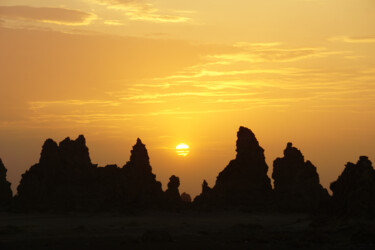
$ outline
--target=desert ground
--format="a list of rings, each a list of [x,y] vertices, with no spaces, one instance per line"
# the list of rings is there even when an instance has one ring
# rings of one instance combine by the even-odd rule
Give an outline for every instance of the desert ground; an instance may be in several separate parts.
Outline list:
[[[305,214],[270,214],[239,212],[196,212],[190,211],[171,213],[163,212],[123,214],[46,214],[14,214],[4,213],[0,215],[0,249],[107,249],[229,249],[375,249],[374,223],[367,221],[327,222],[321,221],[313,221]]]

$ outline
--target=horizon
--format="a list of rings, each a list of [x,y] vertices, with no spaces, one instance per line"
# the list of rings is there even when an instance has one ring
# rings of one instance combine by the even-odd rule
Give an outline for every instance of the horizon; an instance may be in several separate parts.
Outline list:
[[[141,140],[146,146],[147,151],[150,158],[150,163],[152,168],[152,172],[156,175],[156,179],[162,183],[162,189],[165,191],[167,188],[167,184],[170,176],[175,175],[179,177],[177,174],[173,173],[165,173],[165,180],[158,179],[158,172],[161,170],[155,169],[152,163],[152,157],[149,150],[147,145],[142,139],[138,137],[133,144],[129,147],[128,158],[122,163],[118,163],[110,162],[103,164],[99,164],[92,160],[94,157],[90,151],[90,147],[87,142],[87,138],[84,134],[80,134],[75,137],[71,137],[67,136],[60,140],[56,140],[53,138],[46,138],[44,142],[50,139],[54,141],[59,145],[62,141],[66,139],[75,140],[80,136],[84,136],[89,153],[92,164],[97,165],[97,167],[104,167],[108,165],[117,165],[117,167],[122,168],[129,161],[131,152],[130,151],[135,144],[136,140]],[[201,194],[201,187],[204,179],[207,181],[209,186],[211,187],[215,186],[216,178],[221,171],[228,165],[230,161],[236,158],[236,147],[234,144],[234,152],[233,157],[224,164],[222,168],[217,172],[215,176],[211,176],[207,178],[200,180],[195,180],[194,185],[200,187],[193,190],[196,192],[189,192],[189,190],[184,190],[183,180],[180,176],[181,184],[180,189],[180,193],[188,193],[193,198],[200,194]],[[272,188],[274,188],[274,179],[271,177],[274,169],[273,162],[278,158],[283,157],[283,152],[287,145],[287,144],[292,143],[293,146],[300,150],[304,157],[306,162],[312,160],[306,159],[304,152],[297,146],[293,144],[293,142],[287,142],[285,146],[280,155],[273,159],[267,159],[267,151],[261,144],[255,133],[254,134],[258,141],[260,146],[264,149],[265,158],[268,168],[267,176],[269,177],[271,182]],[[331,180],[325,186],[321,180],[321,176],[319,172],[319,168],[312,162],[312,163],[316,168],[319,176],[320,182],[325,189],[330,193],[331,195],[332,191],[329,186],[332,182],[336,181],[342,171],[349,162],[356,164],[360,157],[364,156],[368,157],[371,162],[372,160],[370,156],[364,155],[359,155],[356,160],[350,161],[346,161],[343,165],[335,179]],[[166,148],[169,150],[169,154],[173,154],[173,152],[176,154],[177,158],[181,158],[188,157],[189,154],[181,156],[176,148]],[[19,183],[15,183],[11,182],[11,187],[13,192],[13,196],[17,194],[17,188]],[[38,155],[38,160],[30,165],[26,170],[27,170],[33,165],[38,163],[39,161],[40,154]],[[44,143],[40,147],[40,153],[43,145]],[[7,167],[5,162],[4,164],[6,168]]]
[[[235,156],[236,131],[240,125],[251,129],[264,150],[270,178],[275,158],[280,157],[289,141],[317,168],[321,184],[330,192],[329,184],[337,179],[348,162],[356,163],[362,154],[375,162],[375,3],[371,0],[311,0],[221,1],[119,0],[90,0],[44,1],[6,0],[0,4],[0,157],[8,170],[7,175],[14,192],[23,173],[38,161],[43,143],[48,137],[59,143],[66,137],[75,138],[81,134],[85,135],[92,162],[101,166],[116,164],[121,168],[129,159],[131,149],[138,137],[146,144],[153,172],[162,183],[165,191],[170,175],[180,177],[180,191],[189,193],[193,197],[200,193],[204,178],[212,188],[219,172],[223,170]],[[175,148],[180,144],[189,145],[189,155],[178,155]]]

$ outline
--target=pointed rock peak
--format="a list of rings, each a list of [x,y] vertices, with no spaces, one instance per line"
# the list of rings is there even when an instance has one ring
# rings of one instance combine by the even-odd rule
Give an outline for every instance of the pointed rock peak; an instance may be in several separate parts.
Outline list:
[[[77,139],[76,138],[75,142],[82,145],[86,145],[86,140],[84,136],[85,135],[79,135]]]
[[[206,180],[204,179],[202,184],[202,188],[207,188],[208,186],[208,184]]]
[[[42,147],[41,158],[40,156],[40,161],[46,160],[52,158],[57,155],[58,151],[58,147],[57,143],[53,140],[51,139],[47,139],[44,143]]]
[[[66,137],[64,140],[59,143],[59,147],[62,146],[64,146],[70,144],[72,142],[70,138],[71,137]]]
[[[296,161],[300,161],[304,162],[304,157],[300,150],[295,147],[292,146],[294,145],[290,142],[288,142],[287,145],[286,149],[284,151],[284,157],[288,159],[292,159]]]
[[[205,179],[202,184],[202,194],[204,194],[210,191],[211,189],[208,185],[207,181]]]
[[[132,162],[143,163],[149,164],[149,158],[148,153],[146,147],[138,137],[136,143],[131,151],[130,161]]]
[[[72,149],[80,151],[88,151],[88,149],[86,145],[86,140],[84,136],[83,135],[79,135],[76,140],[71,140],[70,137],[66,137],[64,140],[59,143],[59,148],[64,150],[68,150]]]
[[[257,151],[260,149],[263,153],[263,149],[260,147],[258,142],[253,132],[249,129],[241,126],[238,131],[237,134],[236,149],[237,153],[237,157],[243,155],[248,155],[250,151],[251,152]]]
[[[136,145],[144,145],[141,140],[142,139],[138,138],[137,139]]]

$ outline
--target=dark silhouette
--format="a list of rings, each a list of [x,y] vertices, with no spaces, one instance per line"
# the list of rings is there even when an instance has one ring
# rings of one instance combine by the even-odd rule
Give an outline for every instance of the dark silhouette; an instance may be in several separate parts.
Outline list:
[[[6,178],[7,169],[5,167],[0,157],[0,210],[3,210],[8,209],[12,201],[13,196],[12,195],[12,191],[10,187],[11,185],[12,184],[8,182]]]
[[[237,154],[235,159],[231,161],[227,167],[218,175],[215,186],[210,192],[207,185],[203,184],[201,197],[196,201],[203,200],[205,195],[208,203],[226,207],[239,206],[246,206],[252,209],[262,209],[269,199],[272,190],[270,180],[267,175],[268,167],[265,161],[264,150],[260,146],[255,136],[251,130],[244,127],[240,127],[237,136],[236,148]]]
[[[321,203],[325,202],[329,199],[329,195],[326,189],[321,186],[319,180],[319,176],[314,165],[309,161],[305,162],[304,157],[298,149],[292,146],[292,143],[288,143],[286,148],[284,151],[284,157],[276,159],[273,164],[274,167],[272,177],[274,180],[274,196],[275,208],[280,211],[289,212],[310,212],[316,210]]]
[[[189,194],[185,192],[184,191],[181,195],[181,200],[185,203],[191,203],[192,201],[190,194]]]
[[[16,198],[16,207],[21,210],[54,211],[67,211],[124,210],[137,207],[148,208],[160,206],[163,201],[163,192],[161,188],[161,183],[156,180],[151,168],[147,151],[145,145],[138,139],[131,152],[130,159],[123,168],[119,168],[115,165],[109,165],[103,168],[99,168],[91,162],[85,142],[85,138],[81,135],[74,141],[67,138],[58,145],[53,140],[49,139],[44,143],[39,163],[31,167],[22,177]]]
[[[342,173],[335,182],[331,183],[330,187],[333,193],[330,206],[330,211],[333,216],[346,217],[354,217],[375,218],[375,170],[373,169],[371,161],[365,156],[361,156],[358,162],[355,164],[348,162],[345,167]]]
[[[208,184],[206,180],[203,180],[202,186],[202,190],[200,195],[196,196],[194,200],[194,204],[195,204],[201,207],[203,206],[207,206],[213,202],[211,199],[212,195],[211,193],[212,189],[208,186]]]
[[[169,206],[172,207],[181,206],[182,202],[182,200],[179,191],[180,182],[179,178],[173,175],[169,178],[168,188],[165,192],[165,194],[166,200]]]
[[[130,160],[121,168],[115,165],[109,165],[102,167],[92,164],[84,136],[80,135],[75,141],[67,138],[58,144],[51,139],[46,140],[43,146],[39,162],[23,174],[13,205],[17,211],[136,211],[140,209],[179,209],[191,202],[191,197],[185,193],[180,195],[179,191],[180,179],[172,174],[167,189],[164,193],[161,184],[153,173],[146,147],[139,138],[131,151]],[[373,216],[375,209],[375,172],[367,157],[361,157],[357,164],[348,163],[342,175],[331,186],[334,197],[330,198],[327,192],[319,183],[319,177],[315,167],[310,161],[306,161],[300,151],[289,143],[284,151],[284,157],[275,159],[273,172],[274,190],[272,190],[267,173],[268,167],[265,161],[264,152],[252,131],[244,127],[240,127],[237,136],[236,149],[237,155],[218,176],[214,187],[210,188],[204,179],[202,186],[202,192],[189,207],[214,209],[231,208],[246,208],[246,210],[262,210],[273,208],[285,212],[313,212],[324,202],[326,210],[336,214],[362,216]],[[6,181],[6,170],[0,160],[1,207],[13,200],[9,182]]]
[[[204,179],[201,193],[192,204],[190,195],[179,192],[180,181],[177,176],[171,175],[165,192],[153,173],[146,147],[139,138],[131,151],[130,159],[122,168],[115,165],[99,167],[91,162],[85,139],[81,134],[75,141],[67,138],[58,144],[51,139],[45,140],[39,161],[23,174],[16,196],[12,199],[10,183],[6,181],[6,170],[0,159],[0,209],[10,211],[31,212],[36,211],[58,213],[52,216],[40,214],[26,215],[0,212],[0,222],[1,249],[49,249],[53,246],[59,249],[141,249],[145,248],[164,249],[196,248],[219,249],[287,249],[291,248],[310,249],[322,248],[373,249],[375,242],[375,171],[367,157],[361,156],[357,164],[347,163],[343,172],[331,186],[333,193],[331,198],[319,182],[319,177],[315,167],[310,161],[306,161],[300,151],[289,142],[284,152],[284,156],[275,160],[273,166],[274,191],[267,175],[268,166],[265,161],[264,153],[253,133],[248,128],[240,127],[237,136],[237,155],[219,175],[212,189]],[[279,211],[291,213],[286,216]]]
[[[24,210],[31,210],[46,211],[50,210],[57,211],[67,211],[81,208],[82,207],[88,208],[93,207],[96,200],[92,188],[94,185],[94,177],[96,166],[92,164],[89,155],[88,149],[85,144],[85,139],[81,134],[76,140],[64,139],[59,145],[51,139],[46,140],[43,146],[40,158],[39,163],[32,166],[22,177],[20,184],[17,188],[18,192],[15,198],[17,208]]]
[[[156,180],[156,176],[152,172],[152,168],[149,162],[149,158],[147,150],[145,146],[139,138],[131,151],[130,161],[127,162],[123,168],[124,174],[127,180],[122,184],[125,185],[125,194],[123,198],[127,199],[130,205],[136,204],[137,206],[144,207],[157,207],[163,200],[163,195],[162,186],[160,182]]]

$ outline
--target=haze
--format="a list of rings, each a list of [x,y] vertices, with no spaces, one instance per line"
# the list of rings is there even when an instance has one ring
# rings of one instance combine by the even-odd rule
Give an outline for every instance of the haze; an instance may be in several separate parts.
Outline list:
[[[367,155],[374,162],[375,143],[375,4],[373,0],[277,0],[228,1],[136,0],[86,0],[46,1],[4,0],[0,7],[0,156],[8,170],[8,178],[15,190],[22,173],[38,161],[42,144],[47,137],[60,141],[69,135],[73,140],[80,134],[85,134],[92,161],[102,166],[115,163],[122,167],[129,158],[131,147],[139,136],[146,145],[154,172],[165,188],[169,177],[174,174],[180,177],[181,183],[180,191],[189,193],[194,196],[199,193],[204,178],[212,186],[218,173],[235,157],[236,132],[241,124],[249,128],[255,133],[265,153],[271,175],[273,159],[281,156],[287,142],[292,141],[317,168],[322,184],[326,187],[338,177],[347,161],[356,162],[360,155]],[[190,146],[189,156],[177,156],[175,147],[182,142]]]

